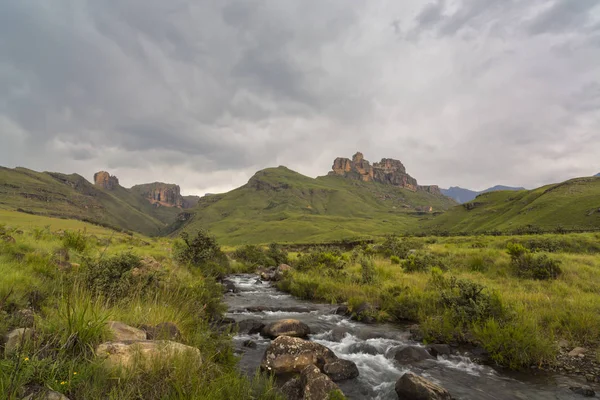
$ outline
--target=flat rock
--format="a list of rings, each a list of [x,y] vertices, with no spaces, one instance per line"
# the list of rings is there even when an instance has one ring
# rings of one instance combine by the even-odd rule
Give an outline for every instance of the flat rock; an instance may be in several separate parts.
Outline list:
[[[111,334],[114,341],[137,340],[145,340],[147,337],[146,332],[143,330],[135,328],[118,321],[107,321],[106,325]]]
[[[411,373],[406,373],[398,379],[395,385],[395,390],[399,399],[414,400],[452,400],[452,398],[448,391],[424,378]]]
[[[199,366],[201,363],[201,355],[199,349],[176,342],[163,340],[149,341],[151,340],[142,340],[140,341],[106,342],[99,345],[96,350],[96,356],[105,360],[105,363],[108,367],[115,368],[121,367],[126,368],[130,368],[136,365],[149,366],[154,362],[165,363],[171,357],[187,355],[195,358]]]
[[[284,319],[269,324],[265,326],[262,330],[262,334],[270,338],[276,338],[280,336],[290,336],[303,338],[307,337],[310,333],[310,328],[304,323],[298,320],[292,319]]]

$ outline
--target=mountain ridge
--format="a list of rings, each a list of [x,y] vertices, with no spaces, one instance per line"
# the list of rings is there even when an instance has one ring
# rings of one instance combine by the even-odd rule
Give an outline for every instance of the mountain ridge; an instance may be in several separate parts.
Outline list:
[[[481,194],[490,192],[495,191],[499,191],[503,190],[512,191],[527,190],[522,187],[514,187],[499,185],[494,186],[481,191],[476,191],[459,187],[457,186],[452,186],[447,189],[440,189],[441,193],[452,198],[460,204],[465,203],[471,201]]]

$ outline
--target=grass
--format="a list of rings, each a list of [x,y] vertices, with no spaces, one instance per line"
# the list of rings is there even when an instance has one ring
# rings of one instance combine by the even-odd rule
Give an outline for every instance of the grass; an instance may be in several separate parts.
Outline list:
[[[341,177],[327,176],[312,179],[283,167],[258,171],[246,185],[224,194],[203,197],[193,211],[195,215],[182,229],[192,232],[200,228],[207,229],[225,245],[262,244],[273,242],[320,242],[360,237],[378,236],[388,232],[402,233],[417,223],[422,214],[417,209],[433,207],[433,211],[442,211],[455,204],[451,199],[377,183],[356,181]]]
[[[427,254],[422,270],[408,272],[407,266],[414,266],[410,256],[399,264],[393,263],[388,255],[381,255],[376,247],[366,249],[366,254],[374,254],[374,272],[365,269],[364,261],[352,254],[341,255],[350,260],[343,268],[314,264],[309,267],[295,268],[280,284],[282,289],[301,297],[335,304],[347,302],[351,309],[365,302],[375,305],[374,317],[381,321],[419,322],[427,341],[472,342],[484,346],[499,364],[513,368],[553,363],[557,350],[556,342],[564,338],[573,346],[598,348],[600,335],[600,257],[592,234],[571,234],[567,235],[544,235],[537,240],[559,241],[567,245],[563,248],[555,248],[553,252],[536,252],[534,258],[546,253],[552,260],[559,261],[562,272],[556,279],[544,280],[525,279],[517,276],[506,247],[508,241],[527,243],[530,238],[526,236],[441,238],[429,237],[409,240],[419,242],[424,247],[415,254]],[[480,289],[481,293],[474,295],[468,291]],[[573,252],[574,248],[582,252]]]
[[[0,353],[0,392],[8,399],[19,399],[35,388],[47,388],[64,394],[71,399],[231,399],[279,399],[270,378],[259,375],[251,379],[241,375],[236,368],[237,362],[229,335],[215,330],[211,324],[223,311],[221,287],[212,278],[206,277],[198,267],[178,263],[171,255],[171,239],[151,239],[138,235],[127,235],[77,221],[68,221],[2,211],[3,223],[0,227],[0,236],[9,235],[16,241],[0,240],[0,336],[15,328],[33,324],[35,335],[14,354]],[[181,332],[181,343],[200,349],[203,361],[200,366],[184,354],[174,357],[167,362],[156,362],[149,368],[138,368],[123,371],[119,376],[94,357],[95,346],[111,338],[105,324],[109,320],[117,320],[133,326],[173,322]],[[94,266],[119,260],[137,265],[138,257],[151,261],[158,274],[140,267],[140,275],[125,267],[120,276],[110,278],[127,287],[122,292],[103,292],[94,280],[87,279],[88,271]],[[22,310],[33,310],[34,321],[26,321]],[[152,290],[146,290],[148,281],[141,278],[151,276]],[[68,254],[68,266],[64,262],[65,254]]]

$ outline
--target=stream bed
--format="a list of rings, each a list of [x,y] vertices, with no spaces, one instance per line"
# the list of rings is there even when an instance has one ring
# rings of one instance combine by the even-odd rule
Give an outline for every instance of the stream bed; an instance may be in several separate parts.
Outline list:
[[[338,357],[351,360],[357,364],[360,374],[358,378],[337,383],[348,399],[398,399],[394,387],[396,380],[407,371],[420,375],[444,387],[457,399],[497,400],[522,399],[583,399],[584,397],[571,391],[568,387],[587,385],[582,379],[546,374],[505,373],[488,366],[474,363],[466,354],[459,353],[406,365],[399,364],[390,354],[392,349],[402,346],[421,346],[410,339],[410,334],[405,327],[389,324],[369,325],[354,321],[345,316],[335,314],[337,306],[308,302],[279,291],[268,282],[260,282],[257,275],[245,274],[228,276],[239,292],[226,294],[224,300],[229,309],[227,316],[239,322],[251,318],[267,323],[287,318],[297,319],[307,324],[311,329],[310,339],[330,348]],[[256,334],[252,335],[239,335],[234,337],[235,346],[241,357],[240,368],[249,375],[254,375],[271,340]],[[256,348],[250,348],[243,345],[249,339],[257,344]],[[345,336],[340,340],[339,332],[344,332]]]

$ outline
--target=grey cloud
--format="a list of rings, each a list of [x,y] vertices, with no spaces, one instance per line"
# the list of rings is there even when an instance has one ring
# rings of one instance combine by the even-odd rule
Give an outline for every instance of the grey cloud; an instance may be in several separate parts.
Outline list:
[[[560,33],[569,30],[581,30],[590,20],[590,12],[595,8],[597,9],[600,4],[595,0],[579,0],[575,1],[567,0],[556,0],[530,22],[529,30],[534,34],[551,33]]]

